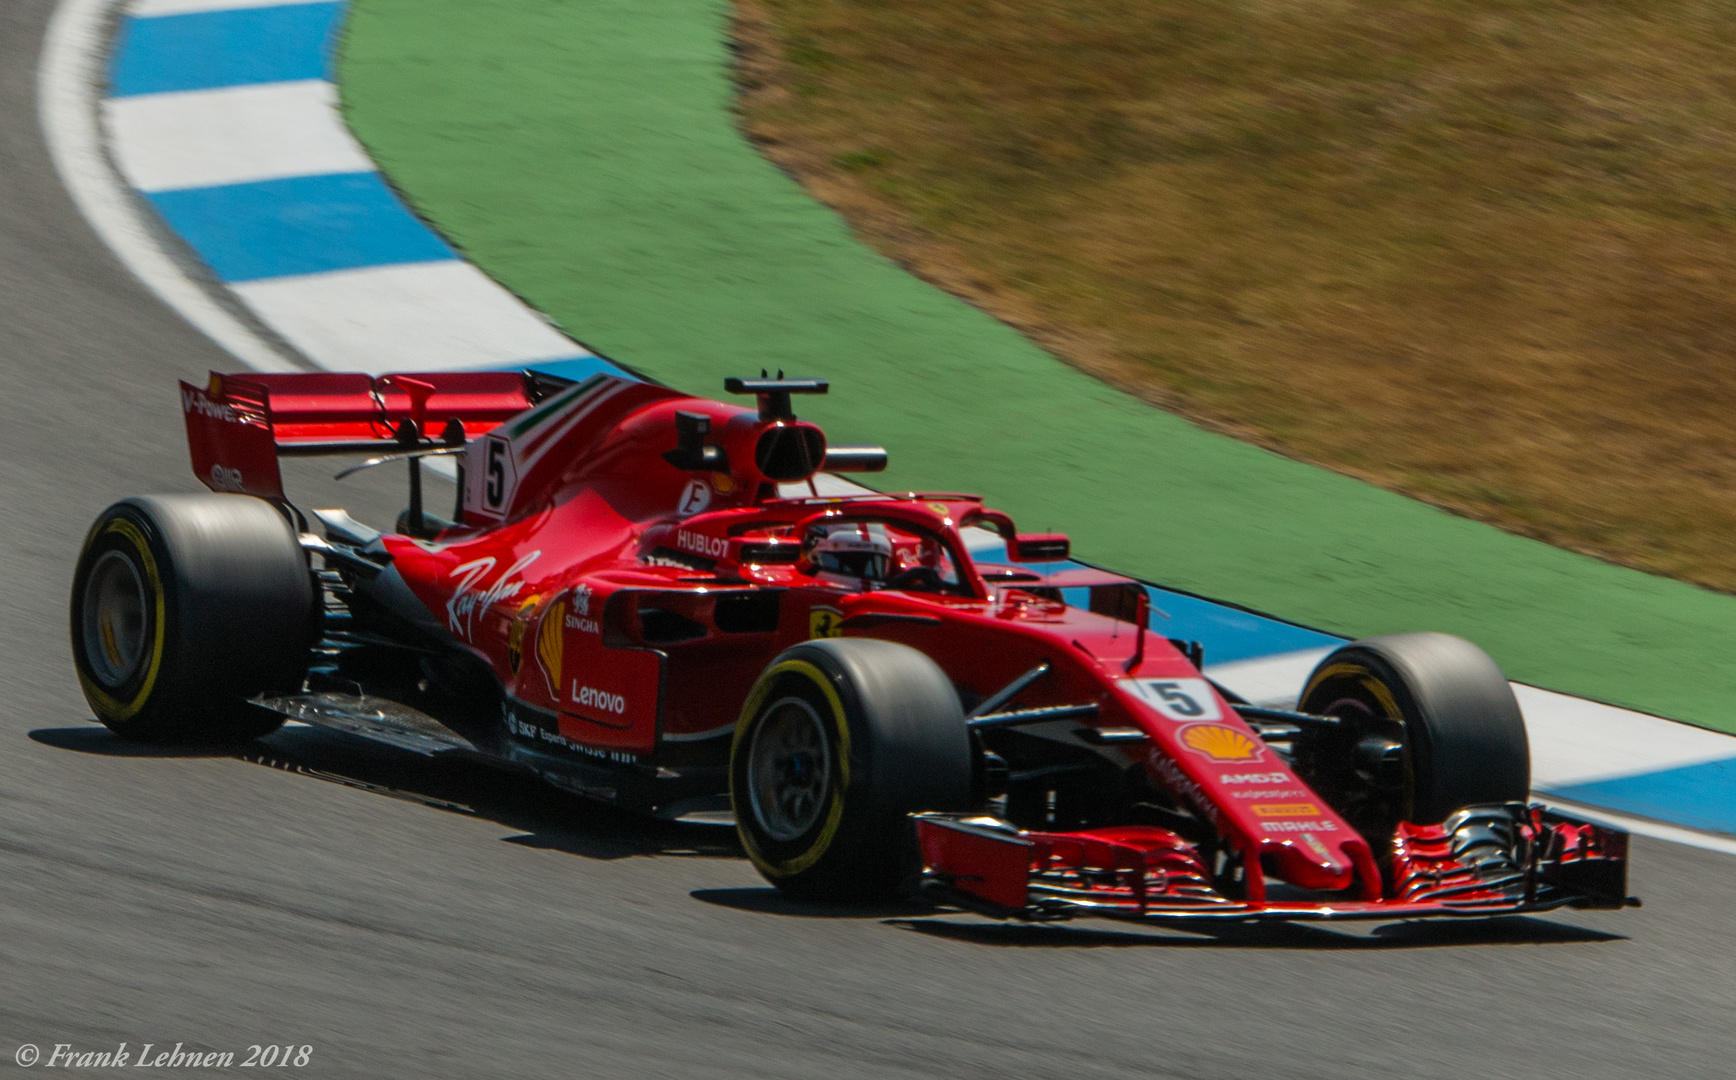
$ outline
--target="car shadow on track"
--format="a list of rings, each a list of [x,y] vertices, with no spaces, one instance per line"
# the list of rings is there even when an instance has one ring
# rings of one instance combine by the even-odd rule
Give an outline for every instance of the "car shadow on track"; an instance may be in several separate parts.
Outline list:
[[[614,859],[646,855],[738,858],[743,856],[732,828],[660,821],[557,790],[529,776],[467,760],[425,758],[353,737],[304,726],[287,727],[265,738],[239,746],[149,745],[123,740],[100,726],[40,728],[28,733],[34,742],[68,751],[122,758],[230,758],[293,774],[496,822],[520,833],[503,838],[505,842],[595,859]]]
[[[695,890],[689,895],[704,902],[754,913],[791,917],[842,918],[879,918],[891,927],[972,944],[1001,947],[1089,948],[1094,947],[1211,947],[1285,949],[1389,949],[1449,946],[1594,943],[1627,940],[1622,936],[1527,916],[1475,919],[1343,924],[1330,928],[1318,923],[1207,923],[1174,921],[1140,924],[1071,923],[1067,925],[988,921],[919,900],[871,907],[840,907],[792,900],[770,887]]]
[[[918,900],[871,905],[851,906],[806,902],[789,897],[771,886],[699,889],[688,894],[693,898],[709,904],[757,914],[812,918],[871,918],[884,920],[893,925],[902,925],[905,920],[932,913],[936,910],[931,904]]]
[[[32,741],[63,750],[119,758],[227,758],[491,821],[519,831],[503,841],[593,859],[657,856],[744,857],[733,829],[659,821],[561,792],[524,775],[465,760],[425,758],[349,736],[297,725],[243,746],[150,745],[126,741],[94,725],[40,729],[29,732]],[[1291,949],[1385,949],[1453,946],[1592,943],[1626,940],[1620,936],[1534,917],[1400,922],[1382,925],[1342,924],[1337,927],[1301,923],[1229,924],[1178,923],[1131,926],[995,923],[919,901],[856,908],[803,902],[767,887],[695,889],[689,896],[702,902],[761,915],[835,919],[877,919],[892,927],[974,945],[1023,948],[1188,947]]]
[[[1322,950],[1393,949],[1503,945],[1582,944],[1622,941],[1627,937],[1527,916],[1509,916],[1486,919],[1419,920],[1373,925],[1371,929],[1331,928],[1318,924],[1291,922],[1212,924],[1170,922],[1126,930],[1070,925],[1011,923],[963,922],[947,919],[888,920],[905,930],[972,944],[1000,947],[1079,948],[1083,947],[1234,948]]]

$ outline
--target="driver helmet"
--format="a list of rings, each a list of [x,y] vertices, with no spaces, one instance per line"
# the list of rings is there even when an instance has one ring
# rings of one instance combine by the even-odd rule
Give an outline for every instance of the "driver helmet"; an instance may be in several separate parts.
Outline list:
[[[811,558],[817,570],[865,580],[885,580],[893,550],[891,539],[883,525],[870,523],[833,526],[816,542]]]

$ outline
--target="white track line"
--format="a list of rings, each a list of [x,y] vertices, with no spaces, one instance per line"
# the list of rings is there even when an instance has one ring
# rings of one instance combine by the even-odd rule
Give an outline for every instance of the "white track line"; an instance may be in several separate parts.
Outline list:
[[[47,29],[38,74],[38,118],[55,168],[81,213],[122,264],[172,309],[243,364],[260,371],[299,371],[299,367],[213,299],[204,286],[188,274],[158,242],[137,196],[128,189],[105,156],[98,120],[98,99],[104,79],[102,64],[107,54],[106,21],[119,0],[62,0]]]
[[[1540,801],[1571,816],[1609,825],[1636,834],[1721,853],[1736,855],[1736,838],[1696,830],[1647,819],[1618,814],[1593,806],[1560,800],[1543,793],[1534,793]]]
[[[1254,705],[1289,709],[1295,707],[1304,684],[1316,665],[1333,650],[1334,646],[1285,653],[1217,664],[1206,664],[1204,674],[1235,692]]]
[[[1556,692],[1515,683],[1513,689],[1524,713],[1531,740],[1533,786],[1555,791],[1583,783],[1638,776],[1736,758],[1736,739],[1729,735]]]
[[[532,359],[584,356],[585,350],[558,332],[470,263],[455,259],[445,261],[387,265],[241,282],[229,286],[262,320],[330,371],[427,371],[507,366]]]
[[[246,8],[257,8],[328,2],[331,0],[136,0],[128,7],[127,14],[137,17],[149,17],[218,11]]]
[[[116,164],[133,187],[148,192],[255,182],[312,175],[373,172],[376,167],[338,115],[336,85],[321,79],[111,98],[102,105]]]

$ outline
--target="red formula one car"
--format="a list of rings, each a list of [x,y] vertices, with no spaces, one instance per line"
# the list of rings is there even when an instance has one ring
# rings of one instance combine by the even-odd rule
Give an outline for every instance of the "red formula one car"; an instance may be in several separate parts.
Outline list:
[[[1002,917],[1400,918],[1626,904],[1626,834],[1528,805],[1528,752],[1522,717],[1504,676],[1474,645],[1436,633],[1381,637],[1341,647],[1314,671],[1295,711],[1253,707],[1202,675],[1198,648],[1148,633],[1149,593],[1137,581],[1069,562],[1065,536],[1025,534],[975,496],[949,493],[839,495],[834,473],[884,468],[883,449],[835,446],[792,412],[792,395],[826,391],[822,380],[728,379],[728,391],[757,396],[757,409],[697,399],[651,383],[602,374],[577,383],[531,373],[213,375],[208,387],[181,386],[195,472],[215,493],[124,499],[98,517],[79,560],[71,607],[76,668],[96,716],[120,735],[139,739],[257,737],[291,717],[423,753],[483,755],[575,792],[665,817],[731,811],[753,865],[780,889],[809,898],[862,902],[920,887],[939,899]],[[410,460],[411,504],[388,534],[333,510],[300,511],[284,497],[278,458],[316,453]],[[422,506],[421,460],[458,458],[459,502],[449,522]],[[993,535],[1005,556],[974,559],[966,540]]]

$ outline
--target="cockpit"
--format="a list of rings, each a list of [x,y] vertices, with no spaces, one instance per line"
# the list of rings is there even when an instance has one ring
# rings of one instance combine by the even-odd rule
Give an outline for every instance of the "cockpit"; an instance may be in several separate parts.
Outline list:
[[[866,518],[857,520],[830,519],[809,525],[802,538],[802,558],[810,573],[824,581],[856,592],[888,589],[970,596],[972,591],[960,572],[960,558],[948,541],[909,522]]]

